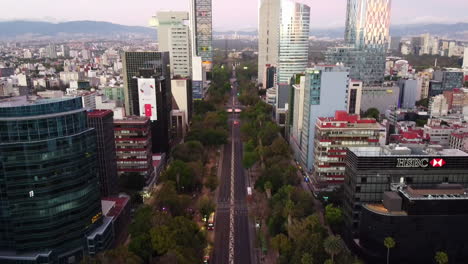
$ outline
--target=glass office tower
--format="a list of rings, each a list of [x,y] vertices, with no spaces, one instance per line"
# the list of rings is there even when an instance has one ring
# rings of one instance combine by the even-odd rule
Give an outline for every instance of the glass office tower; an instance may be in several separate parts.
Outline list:
[[[391,4],[391,0],[348,0],[347,5],[347,11],[345,35],[345,46],[330,48],[325,55],[327,62],[331,64],[342,63],[346,66],[350,67],[350,77],[363,82],[364,86],[378,85],[383,82],[385,73],[386,52],[389,41],[389,35]]]
[[[280,13],[281,18],[280,22],[278,70],[278,83],[284,84],[288,84],[293,75],[297,73],[302,73],[307,68],[308,62],[308,51],[309,45],[308,40],[309,36],[310,14],[310,7],[304,4],[297,3],[290,1],[282,1]]]
[[[80,98],[29,101],[25,96],[0,100],[0,263],[72,263],[80,260],[86,251],[86,235],[93,231],[102,221],[102,217],[99,186],[96,168],[96,144],[95,131],[87,126],[86,113]]]
[[[206,72],[211,72],[213,59],[212,51],[212,0],[190,0],[190,17],[192,26],[191,27],[193,56],[197,56],[201,57],[203,67]]]

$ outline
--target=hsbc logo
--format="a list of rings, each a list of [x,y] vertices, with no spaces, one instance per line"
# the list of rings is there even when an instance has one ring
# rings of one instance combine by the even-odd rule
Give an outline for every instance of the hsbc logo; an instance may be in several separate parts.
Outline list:
[[[433,167],[443,167],[446,163],[444,159],[438,158],[440,159],[435,159],[431,160],[430,165]]]
[[[397,161],[397,168],[426,168],[430,166],[435,168],[442,167],[446,164],[445,160],[441,158],[436,158],[431,160],[428,158],[421,158],[423,159],[415,158],[398,158]]]

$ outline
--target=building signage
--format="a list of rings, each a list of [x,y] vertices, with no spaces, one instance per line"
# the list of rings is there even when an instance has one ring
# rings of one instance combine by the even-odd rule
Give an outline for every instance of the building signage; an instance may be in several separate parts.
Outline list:
[[[145,116],[150,118],[150,120],[155,121],[157,120],[157,109],[156,94],[155,79],[151,78],[139,78],[138,81],[139,98],[140,116]]]
[[[438,167],[442,167],[446,164],[445,160],[440,158],[436,158],[431,160],[428,158],[398,158],[397,161],[397,168],[426,168],[430,166],[433,167],[437,168]]]

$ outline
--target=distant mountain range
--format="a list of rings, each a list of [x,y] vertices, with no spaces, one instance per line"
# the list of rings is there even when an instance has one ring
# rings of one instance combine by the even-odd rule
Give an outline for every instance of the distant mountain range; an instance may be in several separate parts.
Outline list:
[[[0,23],[0,38],[13,38],[28,35],[46,36],[69,35],[79,34],[86,35],[108,36],[118,34],[146,34],[151,35],[151,37],[155,36],[155,29],[151,28],[136,26],[126,26],[107,22],[91,21],[77,21],[58,23],[31,21],[5,21]]]
[[[102,37],[107,36],[114,36],[117,34],[137,34],[154,39],[156,35],[154,28],[135,26],[127,26],[107,22],[91,21],[77,21],[58,23],[31,21],[5,21],[0,23],[0,38],[16,38],[24,36],[46,36],[51,37],[69,35],[93,35]],[[468,23],[458,23],[456,24],[425,24],[403,25],[395,25],[391,27],[391,36],[406,36],[417,35],[427,33],[453,39],[468,40]],[[312,27],[311,32],[313,36],[325,38],[343,38],[344,27],[338,28],[320,29]],[[258,31],[237,31],[214,32],[215,35],[232,34],[236,33],[239,35],[256,35]]]

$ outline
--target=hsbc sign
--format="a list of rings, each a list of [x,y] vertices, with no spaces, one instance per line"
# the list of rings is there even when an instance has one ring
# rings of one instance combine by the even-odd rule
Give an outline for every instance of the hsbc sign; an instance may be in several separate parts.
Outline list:
[[[398,158],[397,161],[397,168],[423,168],[432,167],[436,168],[439,167],[443,167],[446,163],[444,159],[440,158],[431,159],[427,158]]]

